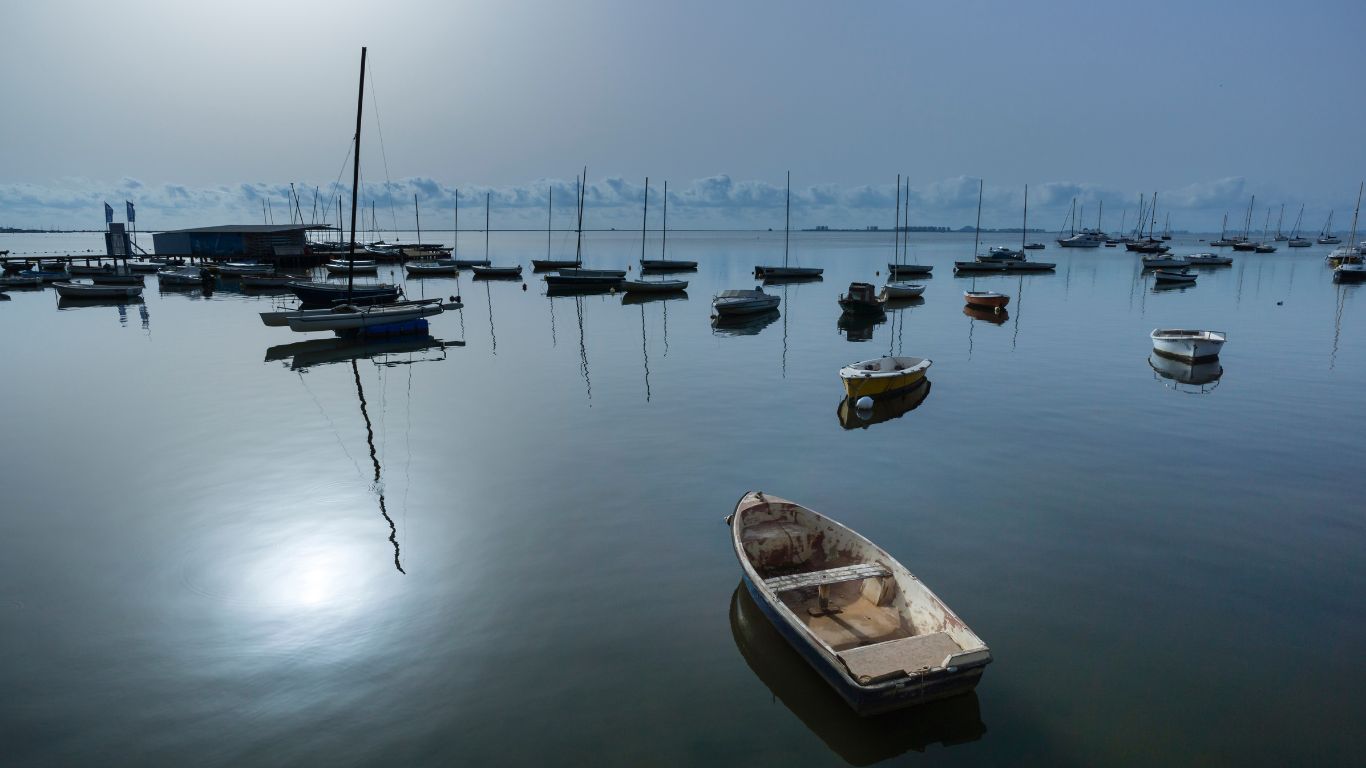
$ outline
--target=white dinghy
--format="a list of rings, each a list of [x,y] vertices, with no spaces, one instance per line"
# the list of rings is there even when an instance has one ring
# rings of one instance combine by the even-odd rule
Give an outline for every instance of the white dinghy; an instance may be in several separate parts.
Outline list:
[[[286,322],[291,329],[298,332],[335,331],[352,331],[413,320],[441,313],[447,307],[439,302],[405,305],[373,305],[365,306],[343,305],[316,311],[310,311],[287,318]]]
[[[143,286],[137,285],[130,286],[118,285],[99,285],[83,283],[65,282],[54,282],[53,286],[62,298],[80,299],[132,298],[140,296],[143,290]]]
[[[735,553],[743,569],[743,582],[763,612],[787,640],[860,715],[870,715],[951,696],[974,689],[992,656],[984,642],[927,586],[891,556],[861,535],[833,520],[793,502],[756,491],[743,495],[729,519]]]
[[[1154,352],[1165,357],[1190,362],[1200,362],[1217,358],[1226,339],[1226,333],[1207,330],[1173,329],[1155,329],[1150,333]]]

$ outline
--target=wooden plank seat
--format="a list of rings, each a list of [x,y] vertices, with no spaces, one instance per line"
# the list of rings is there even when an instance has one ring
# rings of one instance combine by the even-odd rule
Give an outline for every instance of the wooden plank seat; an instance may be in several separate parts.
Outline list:
[[[887,577],[891,575],[890,569],[878,564],[865,563],[839,567],[826,570],[786,575],[766,579],[764,583],[775,592],[780,592],[812,587],[820,587],[840,583],[878,577]]]
[[[948,658],[963,649],[945,632],[935,632],[847,649],[837,654],[853,677],[863,685],[899,676],[942,667]]]

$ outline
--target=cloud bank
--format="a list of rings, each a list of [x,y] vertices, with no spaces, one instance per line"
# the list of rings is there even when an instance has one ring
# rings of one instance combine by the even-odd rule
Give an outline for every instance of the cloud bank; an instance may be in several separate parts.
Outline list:
[[[0,226],[97,229],[103,226],[103,203],[109,201],[122,221],[124,199],[136,204],[140,231],[227,223],[286,222],[297,219],[289,182],[248,182],[194,187],[173,183],[154,184],[127,177],[112,182],[69,178],[53,185],[0,184]],[[361,183],[362,223],[367,227],[373,218],[380,228],[413,228],[415,196],[426,226],[435,229],[451,227],[458,195],[462,228],[481,229],[486,195],[493,228],[544,228],[547,205],[553,193],[555,228],[573,227],[576,180],[544,178],[513,186],[454,185],[424,176],[403,179]],[[669,185],[669,226],[677,228],[777,229],[783,226],[785,196],[783,184],[760,180],[740,180],[721,174]],[[880,185],[845,186],[828,184],[794,187],[791,198],[793,228],[828,226],[835,228],[891,227],[897,194],[894,182]],[[1225,211],[1239,223],[1254,191],[1265,205],[1281,205],[1275,190],[1253,190],[1245,178],[1233,177],[1159,190],[1159,217],[1171,212],[1173,228],[1216,230]],[[1118,231],[1121,210],[1128,209],[1126,227],[1135,222],[1139,193],[1086,182],[1052,181],[1029,187],[1030,225],[1052,231],[1063,223],[1074,199],[1090,225],[1104,202],[1105,226]],[[911,225],[961,227],[974,224],[979,182],[975,177],[959,176],[910,186]],[[585,193],[585,228],[638,228],[644,182],[611,176],[590,180]],[[292,185],[305,223],[337,223],[337,200],[349,209],[350,185],[300,181]],[[983,227],[1011,227],[1019,225],[1024,189],[987,185],[982,190]],[[659,226],[663,200],[663,184],[650,181],[650,226]],[[1287,200],[1287,218],[1292,220],[1298,201]],[[1253,222],[1261,223],[1260,205]]]

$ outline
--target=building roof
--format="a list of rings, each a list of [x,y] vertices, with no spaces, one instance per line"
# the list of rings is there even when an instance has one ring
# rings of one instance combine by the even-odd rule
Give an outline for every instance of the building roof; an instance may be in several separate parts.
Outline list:
[[[272,234],[282,232],[300,231],[312,229],[309,225],[293,224],[289,225],[228,225],[192,228],[175,230],[167,230],[162,233],[189,234]]]

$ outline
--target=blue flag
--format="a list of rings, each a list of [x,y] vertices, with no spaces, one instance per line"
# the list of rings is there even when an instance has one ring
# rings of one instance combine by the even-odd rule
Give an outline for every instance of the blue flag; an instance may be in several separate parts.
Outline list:
[[[107,203],[104,203],[105,215],[106,223],[109,224],[113,222],[113,210],[111,206]]]
[[[129,201],[125,201],[127,213],[127,221],[131,223],[135,222],[135,211],[134,204]]]

